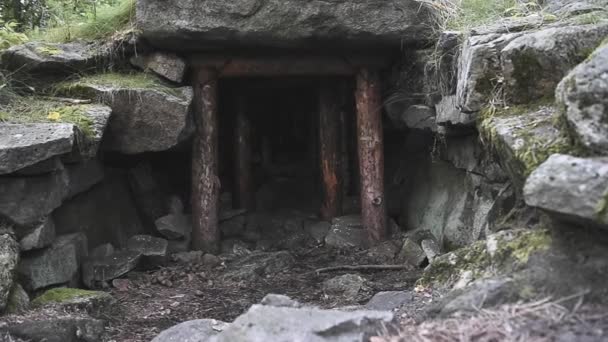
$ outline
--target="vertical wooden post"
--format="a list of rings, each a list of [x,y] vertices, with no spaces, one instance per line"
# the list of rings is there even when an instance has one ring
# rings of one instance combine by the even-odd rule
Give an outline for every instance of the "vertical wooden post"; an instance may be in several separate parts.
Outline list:
[[[319,93],[319,113],[320,117],[319,124],[320,160],[323,196],[323,201],[321,211],[321,215],[324,220],[329,220],[342,214],[342,194],[340,159],[341,150],[340,145],[341,140],[340,119],[340,111],[336,89],[330,85],[323,84],[320,88]]]
[[[356,98],[360,179],[360,188],[362,216],[362,222],[367,231],[371,243],[386,239],[386,207],[384,195],[384,160],[383,133],[381,111],[382,107],[379,75],[374,71],[365,68],[360,70],[357,76]]]
[[[192,218],[193,222],[192,239],[192,249],[201,250],[216,254],[219,250],[219,241],[220,237],[218,219],[220,184],[218,173],[218,89],[217,71],[207,68],[200,68],[195,71],[193,86],[194,90],[194,115],[196,130],[193,149],[192,166]]]
[[[234,174],[235,176],[234,207],[238,209],[247,209],[251,210],[255,208],[252,173],[252,138],[251,125],[247,110],[247,105],[244,96],[240,95],[237,99],[237,109],[235,127],[235,161],[234,159],[235,170]]]

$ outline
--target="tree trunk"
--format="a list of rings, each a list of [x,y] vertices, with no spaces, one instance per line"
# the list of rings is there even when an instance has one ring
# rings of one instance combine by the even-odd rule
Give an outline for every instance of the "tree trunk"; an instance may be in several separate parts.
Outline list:
[[[367,69],[363,69],[358,72],[356,95],[359,161],[360,177],[360,190],[362,222],[367,231],[371,244],[386,239],[386,207],[384,195],[384,161],[383,138],[382,119],[381,115],[382,109],[380,85],[378,73]]]
[[[218,173],[218,86],[216,71],[208,68],[196,69],[193,83],[194,91],[194,115],[196,130],[193,148],[192,169],[192,218],[193,222],[192,239],[192,249],[201,250],[216,254],[219,250],[219,243],[220,237],[218,219],[220,184]]]

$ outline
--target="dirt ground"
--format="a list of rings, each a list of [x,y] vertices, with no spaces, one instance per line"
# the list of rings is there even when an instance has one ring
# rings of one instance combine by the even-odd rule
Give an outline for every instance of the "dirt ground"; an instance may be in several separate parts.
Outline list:
[[[122,282],[122,286],[109,290],[117,300],[117,304],[107,310],[101,312],[100,316],[108,320],[110,341],[124,342],[149,341],[163,330],[178,323],[192,319],[211,318],[229,322],[233,320],[269,293],[282,294],[306,304],[326,308],[353,306],[364,304],[376,293],[381,291],[412,290],[414,282],[420,275],[418,271],[397,270],[360,273],[368,281],[366,287],[354,298],[326,295],[321,287],[324,280],[349,272],[340,271],[317,274],[315,270],[323,267],[343,265],[357,265],[357,254],[345,255],[331,250],[320,248],[313,248],[294,255],[297,263],[294,268],[256,282],[234,281],[223,279],[226,268],[226,264],[210,269],[200,265],[175,265],[151,272],[129,274],[128,281]],[[416,303],[411,304],[421,309],[425,302],[430,300],[430,295],[421,295]],[[159,277],[170,281],[164,285],[158,284]],[[411,313],[417,310],[405,310]]]

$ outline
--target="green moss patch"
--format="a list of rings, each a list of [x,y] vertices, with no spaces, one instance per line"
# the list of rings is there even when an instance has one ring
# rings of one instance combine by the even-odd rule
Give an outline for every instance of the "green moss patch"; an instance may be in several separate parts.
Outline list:
[[[9,104],[0,106],[0,121],[12,123],[33,123],[54,122],[71,123],[75,125],[87,136],[93,136],[93,131],[92,127],[93,121],[86,114],[91,105],[83,104],[73,105],[60,102],[33,97],[19,97],[14,99]]]
[[[433,261],[420,280],[417,285],[425,287],[432,286],[448,287],[453,285],[463,273],[467,272],[472,275],[472,281],[483,277],[512,272],[523,268],[533,254],[548,250],[552,242],[549,230],[517,230],[503,232],[489,236],[487,241],[480,241],[471,245],[443,255]]]
[[[63,53],[63,50],[60,49],[54,46],[46,45],[44,46],[40,46],[36,48],[36,52],[37,52],[43,55],[50,56],[54,56]]]
[[[55,288],[47,291],[32,301],[32,306],[42,306],[50,304],[80,304],[89,300],[107,300],[111,298],[111,296],[105,292],[84,290],[83,289],[67,288]]]

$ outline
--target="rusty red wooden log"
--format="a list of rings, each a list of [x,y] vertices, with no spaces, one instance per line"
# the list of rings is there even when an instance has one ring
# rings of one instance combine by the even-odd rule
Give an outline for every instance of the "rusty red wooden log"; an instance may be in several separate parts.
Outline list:
[[[367,230],[370,242],[374,243],[385,239],[387,234],[386,227],[386,208],[384,192],[384,160],[383,133],[381,112],[382,106],[379,76],[377,72],[362,68],[357,75],[356,100],[360,182],[360,190],[362,223]]]
[[[220,238],[218,218],[220,186],[218,173],[218,76],[215,70],[208,68],[195,69],[193,82],[194,94],[194,114],[196,133],[193,146],[192,167],[192,218],[193,222],[192,237],[192,249],[199,250],[215,253],[219,251],[219,242]]]
[[[342,183],[340,161],[341,148],[340,147],[341,138],[340,125],[340,111],[337,92],[331,84],[326,83],[320,86],[319,95],[319,138],[321,173],[323,196],[323,201],[321,209],[321,217],[325,220],[329,220],[342,214]]]
[[[250,120],[246,111],[246,104],[244,96],[240,96],[237,100],[237,107],[235,127],[235,156],[234,165],[235,187],[233,204],[235,208],[242,209],[240,208],[252,210],[255,209],[252,168],[252,133]]]

